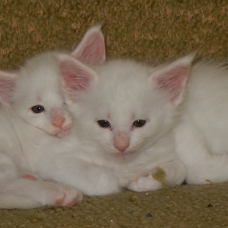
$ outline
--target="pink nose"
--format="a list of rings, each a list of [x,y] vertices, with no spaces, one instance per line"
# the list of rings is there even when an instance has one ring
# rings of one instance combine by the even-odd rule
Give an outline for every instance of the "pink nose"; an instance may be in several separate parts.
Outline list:
[[[122,132],[118,132],[114,137],[114,147],[120,151],[120,152],[124,152],[129,146],[129,137],[126,133]]]
[[[65,120],[65,118],[61,116],[62,117],[59,116],[54,118],[53,119],[51,123],[53,123],[51,124],[59,128],[62,128],[63,124]]]

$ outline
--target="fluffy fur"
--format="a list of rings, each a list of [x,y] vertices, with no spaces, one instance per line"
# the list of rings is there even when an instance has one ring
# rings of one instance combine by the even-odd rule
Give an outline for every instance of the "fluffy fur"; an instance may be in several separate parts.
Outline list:
[[[185,166],[187,171],[186,182],[192,184],[208,184],[212,182],[216,183],[228,181],[228,156],[227,152],[228,144],[226,137],[228,133],[228,125],[227,114],[228,108],[227,104],[228,92],[227,88],[228,82],[228,73],[227,64],[214,61],[198,61],[193,65],[186,88],[185,98],[179,113],[179,118],[174,130],[176,141],[176,148],[177,156]]]
[[[98,165],[102,167],[101,172],[108,174],[111,169],[118,178],[119,188],[126,187],[135,191],[155,190],[160,188],[161,184],[152,178],[151,174],[158,166],[166,172],[166,179],[170,185],[178,184],[185,178],[186,182],[192,184],[203,184],[223,182],[228,181],[227,164],[227,141],[225,135],[228,128],[226,119],[227,75],[227,64],[213,61],[198,61],[192,65],[193,55],[189,55],[171,63],[154,67],[127,60],[114,60],[98,66],[88,66],[67,57],[62,56],[62,62],[68,62],[69,68],[64,68],[65,77],[75,72],[75,77],[79,77],[77,89],[74,91],[77,102],[74,111],[79,121],[77,128],[83,136],[84,145],[91,145],[91,152],[87,148],[76,154],[85,168],[89,172],[86,176],[92,185],[79,179],[78,187],[87,194],[94,194],[105,193],[95,188],[104,185],[97,185],[93,181],[94,176],[89,180],[88,175],[94,173],[99,177],[98,172],[93,172],[93,166]],[[146,123],[141,126],[143,119]],[[110,187],[107,183],[106,190]]]
[[[104,40],[99,25],[88,30],[79,46],[79,50],[73,51],[72,56],[58,53],[47,53],[36,56],[31,59],[17,72],[13,74],[2,72],[0,79],[2,79],[1,93],[2,105],[0,110],[2,129],[0,133],[1,143],[0,208],[31,208],[45,205],[58,206],[70,206],[79,202],[83,198],[79,190],[88,195],[102,195],[114,193],[126,188],[137,191],[155,190],[161,188],[163,184],[152,178],[152,172],[159,167],[165,171],[167,182],[170,186],[181,183],[186,175],[183,165],[174,157],[173,137],[170,133],[177,108],[182,98],[182,91],[180,87],[186,80],[182,77],[183,67],[187,72],[192,57],[187,57],[170,65],[172,73],[168,81],[164,80],[165,73],[162,67],[155,68],[130,61],[111,61],[104,64],[105,56]],[[112,124],[107,127],[105,120]],[[36,114],[32,112],[34,105]],[[76,58],[83,60],[80,63]]]
[[[42,54],[31,59],[17,73],[1,72],[0,77],[0,96],[2,105],[0,109],[2,131],[0,131],[1,144],[0,167],[0,208],[29,208],[45,205],[60,206],[70,206],[81,201],[82,195],[80,191],[88,195],[102,195],[114,193],[126,188],[136,191],[143,191],[154,190],[162,188],[162,183],[152,178],[158,167],[165,172],[166,181],[169,186],[182,183],[185,178],[188,183],[203,184],[209,181],[216,182],[227,181],[228,175],[226,171],[227,158],[226,151],[226,96],[226,65],[221,63],[205,62],[201,61],[192,65],[193,55],[188,55],[173,62],[156,66],[152,66],[129,60],[115,60],[104,62],[105,58],[104,40],[99,26],[90,28],[76,50],[70,55],[58,53],[50,53]],[[38,110],[42,110],[41,106],[45,109],[39,113],[33,114]]]
[[[62,55],[60,69],[65,78],[75,77],[74,94],[76,105],[70,106],[76,121],[75,141],[79,141],[77,148],[72,156],[66,158],[66,154],[60,155],[62,159],[52,158],[59,166],[67,168],[56,173],[51,170],[42,170],[41,177],[53,179],[66,184],[65,173],[74,165],[74,172],[81,174],[70,181],[84,193],[89,195],[108,194],[119,191],[124,187],[136,191],[156,190],[162,188],[162,183],[152,178],[152,173],[158,167],[165,170],[167,183],[171,186],[182,183],[185,177],[185,167],[175,158],[173,133],[171,133],[178,107],[182,100],[184,91],[183,86],[186,81],[186,76],[191,68],[192,55],[183,58],[165,66],[154,67],[128,60],[118,60],[108,61],[101,65],[86,65],[68,56]]]
[[[46,205],[58,205],[71,206],[81,200],[81,194],[78,190],[71,187],[51,182],[47,182],[35,177],[32,162],[36,155],[40,140],[46,143],[48,139],[56,138],[66,136],[72,127],[72,118],[65,104],[65,97],[61,87],[61,83],[60,76],[58,72],[58,63],[54,53],[46,53],[32,59],[26,63],[24,67],[14,74],[10,74],[6,77],[0,76],[0,80],[2,89],[1,93],[2,103],[0,110],[0,119],[1,129],[0,134],[1,144],[0,165],[1,169],[0,174],[0,208],[12,208],[16,207],[23,208],[28,208]],[[43,62],[50,63],[44,66]],[[10,86],[6,86],[7,82]],[[55,75],[59,75],[59,78]]]
[[[72,116],[68,110],[67,103],[74,103],[74,99],[70,95],[73,89],[71,86],[73,79],[68,78],[67,81],[61,74],[59,67],[59,52],[49,52],[35,56],[27,61],[17,72],[0,72],[0,98],[1,102],[0,113],[0,123],[1,127],[0,134],[0,208],[29,208],[46,205],[55,206],[71,206],[81,201],[82,195],[80,191],[69,185],[59,184],[49,181],[41,180],[38,174],[38,170],[37,165],[42,170],[42,165],[41,160],[45,160],[47,153],[55,157],[55,151],[50,151],[49,146],[53,144],[64,143],[65,141],[60,139],[71,134],[73,123]],[[76,50],[72,52],[72,58],[78,58],[89,63],[94,63],[95,59],[100,63],[105,59],[105,52],[100,47],[97,51],[93,47],[100,46],[104,42],[99,24],[89,29]],[[47,166],[52,166],[51,162]],[[89,55],[88,50],[91,50]]]
[[[169,64],[153,67],[123,60],[110,61],[101,66],[88,68],[93,71],[93,78],[90,82],[89,92],[79,95],[79,103],[83,111],[79,117],[84,124],[81,128],[85,136],[90,139],[94,138],[102,151],[106,151],[106,161],[115,161],[114,169],[122,179],[120,172],[128,174],[128,181],[134,179],[129,173],[136,174],[138,165],[143,164],[140,171],[147,170],[147,165],[151,166],[151,171],[156,166],[162,167],[166,171],[167,179],[171,183],[180,183],[185,173],[184,169],[176,169],[166,161],[179,161],[186,167],[186,182],[190,184],[204,184],[224,182],[228,181],[228,172],[227,168],[228,160],[227,152],[228,144],[226,139],[228,124],[226,116],[228,109],[226,105],[228,96],[227,87],[228,80],[227,75],[227,63],[200,60],[191,65],[194,56],[190,55]],[[155,183],[151,175],[141,176],[126,187],[136,191],[160,188]],[[133,126],[134,120],[147,120],[145,126],[138,128]],[[110,123],[102,128],[98,126],[97,120],[105,120]],[[172,173],[179,174],[181,178],[172,182],[170,177]],[[77,109],[76,114],[81,112]],[[175,141],[170,140],[173,136]],[[157,149],[157,145],[162,146]]]

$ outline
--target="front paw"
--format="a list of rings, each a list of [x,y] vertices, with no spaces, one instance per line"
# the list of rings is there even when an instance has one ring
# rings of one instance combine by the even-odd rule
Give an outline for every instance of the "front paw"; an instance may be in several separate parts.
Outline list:
[[[158,190],[162,188],[163,187],[167,187],[167,183],[165,178],[166,176],[164,170],[158,167],[151,172],[143,176],[142,176],[136,180],[132,181],[128,186],[129,191],[130,190],[139,192],[148,191]]]
[[[57,185],[50,186],[46,189],[45,189],[43,193],[44,199],[44,205],[53,206],[65,206],[70,207],[77,204],[81,202],[82,198],[83,197],[81,192],[78,190],[72,187],[59,184],[55,184]]]

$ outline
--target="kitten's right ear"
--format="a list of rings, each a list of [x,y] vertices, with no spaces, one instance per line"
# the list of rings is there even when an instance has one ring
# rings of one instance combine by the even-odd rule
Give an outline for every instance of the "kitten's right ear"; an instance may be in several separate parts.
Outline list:
[[[67,89],[68,93],[74,96],[74,92],[84,91],[84,90],[88,89],[88,88],[92,82],[97,80],[97,76],[95,72],[87,66],[82,63],[76,59],[68,55],[63,54],[56,57],[60,60],[59,63],[59,67],[62,78],[66,89]]]
[[[13,92],[15,91],[16,81],[18,78],[17,74],[1,71],[0,72],[0,102],[5,105],[9,107],[13,102],[12,97],[13,99]]]
[[[168,94],[169,96],[170,101],[175,105],[177,105],[181,103],[183,98],[183,94],[185,90],[185,87],[188,75],[190,71],[192,63],[196,53],[194,52],[187,56],[181,58],[173,62],[162,68],[153,74],[151,78],[148,80],[150,80],[155,84],[156,88]]]
[[[105,44],[104,37],[101,31],[101,25],[96,25],[90,28],[89,28],[81,41],[77,47],[71,54],[73,57],[79,60],[88,64],[99,64],[104,62],[106,58],[105,49]]]

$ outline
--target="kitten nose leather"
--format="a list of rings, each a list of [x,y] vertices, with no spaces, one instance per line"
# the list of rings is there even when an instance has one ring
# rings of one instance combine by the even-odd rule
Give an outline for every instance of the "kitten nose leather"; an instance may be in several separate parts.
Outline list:
[[[62,128],[63,124],[65,120],[65,118],[63,117],[57,117],[59,118],[55,118],[52,122],[52,126],[53,125],[59,128]]]
[[[122,132],[118,132],[114,137],[114,147],[120,151],[120,152],[124,152],[129,146],[129,137],[126,133]]]
[[[51,124],[56,127],[58,128],[62,128],[64,124],[65,120],[65,116],[64,118],[62,111],[57,109],[53,109],[55,110],[52,110],[51,115]]]

